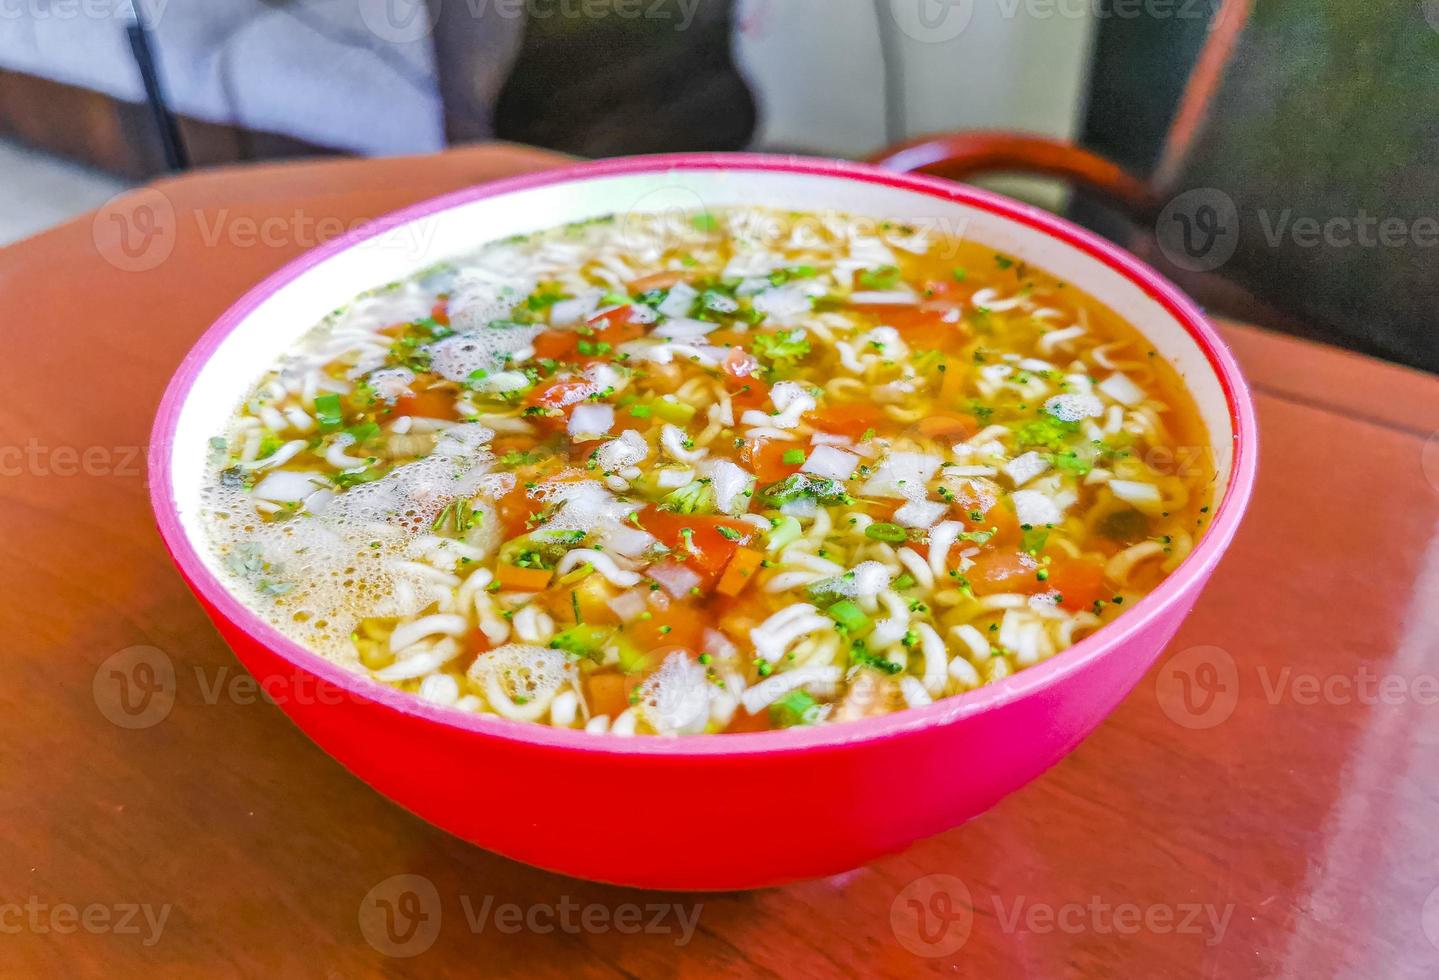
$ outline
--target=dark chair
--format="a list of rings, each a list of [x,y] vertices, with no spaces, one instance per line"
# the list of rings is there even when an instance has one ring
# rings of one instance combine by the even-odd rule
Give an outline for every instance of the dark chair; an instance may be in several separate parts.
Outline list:
[[[589,157],[672,151],[733,150],[748,145],[758,120],[754,100],[731,57],[736,0],[646,0],[642,3],[589,0],[584,4],[528,4],[518,50],[495,49],[495,16],[477,19],[464,3],[430,0],[437,13],[435,38],[449,141],[493,137]],[[483,119],[487,127],[493,115],[492,132],[465,126],[465,118]],[[491,91],[499,89],[491,110]]]
[[[876,162],[897,169],[916,169],[960,180],[1003,171],[1058,176],[1077,187],[1070,215],[1148,258],[1219,313],[1237,316],[1432,371],[1439,371],[1439,12],[1439,3],[1392,0],[1204,0],[1153,6],[1137,17],[1129,0],[1104,0],[1081,147],[1022,134],[974,132],[921,138],[880,153]]]

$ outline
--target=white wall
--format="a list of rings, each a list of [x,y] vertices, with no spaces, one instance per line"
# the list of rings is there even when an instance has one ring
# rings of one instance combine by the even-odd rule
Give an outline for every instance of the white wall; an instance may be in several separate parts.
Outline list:
[[[970,128],[1021,129],[1064,137],[1073,136],[1082,100],[1092,27],[1089,3],[1073,0],[742,0],[737,56],[759,98],[762,118],[757,146],[861,157],[885,145],[884,78],[880,54],[879,18],[885,17],[900,54],[907,135]]]

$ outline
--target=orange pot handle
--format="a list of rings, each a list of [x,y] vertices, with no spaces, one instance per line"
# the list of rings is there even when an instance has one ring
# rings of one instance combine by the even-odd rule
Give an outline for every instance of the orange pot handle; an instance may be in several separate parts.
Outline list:
[[[1144,182],[1108,159],[1058,139],[1005,131],[969,131],[958,133],[921,137],[889,147],[871,158],[870,162],[890,170],[924,173],[962,182],[985,173],[1012,173],[1057,177],[1103,197],[1140,222],[1152,220],[1159,210],[1153,190]]]

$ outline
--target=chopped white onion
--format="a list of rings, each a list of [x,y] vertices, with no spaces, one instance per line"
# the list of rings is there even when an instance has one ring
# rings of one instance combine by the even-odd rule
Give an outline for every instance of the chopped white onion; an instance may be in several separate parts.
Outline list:
[[[941,519],[948,509],[948,505],[928,500],[912,500],[897,509],[894,514],[895,521],[905,526],[919,528],[929,528]]]
[[[567,325],[588,318],[596,312],[602,293],[596,290],[586,292],[571,299],[561,300],[552,305],[550,309],[550,324],[556,326]]]
[[[1117,372],[1098,384],[1098,390],[1117,402],[1129,407],[1137,405],[1144,401],[1146,396],[1143,390],[1129,378],[1121,372]]]
[[[706,463],[705,468],[711,480],[716,497],[716,505],[720,511],[731,514],[742,513],[748,509],[750,498],[748,494],[755,481],[755,477],[750,473],[729,460],[719,460]]]
[[[689,596],[690,590],[699,585],[700,576],[682,563],[665,563],[652,566],[645,572],[675,598],[683,598]]]
[[[665,298],[655,309],[664,316],[674,318],[681,318],[687,316],[699,294],[693,287],[681,281],[671,288]]]
[[[818,445],[812,450],[801,471],[807,473],[840,481],[849,480],[861,459],[854,454],[828,445]]]
[[[943,462],[939,456],[909,452],[897,452],[887,455],[861,489],[862,495],[907,498],[921,498],[925,496],[928,482],[938,470]]]
[[[694,341],[719,328],[720,323],[680,317],[665,321],[651,331],[651,335],[677,341]]]
[[[625,623],[631,622],[638,618],[646,609],[646,598],[644,592],[633,589],[621,593],[608,601],[606,605]]]
[[[252,494],[260,499],[278,502],[297,502],[305,499],[323,485],[324,478],[313,472],[301,472],[277,470],[271,472],[253,488]]]
[[[1014,492],[1011,496],[1019,523],[1039,527],[1060,522],[1063,518],[1063,512],[1055,501],[1041,492],[1033,490],[1020,490]]]
[[[872,305],[879,305],[912,306],[917,304],[917,298],[913,293],[899,290],[881,291],[858,291],[851,294],[850,302],[855,304]]]
[[[1043,404],[1045,411],[1058,420],[1069,422],[1077,422],[1084,419],[1101,417],[1104,413],[1103,403],[1096,397],[1090,394],[1061,394],[1051,398]]]
[[[614,406],[603,404],[582,404],[574,407],[567,428],[571,439],[575,441],[585,441],[597,439],[608,433],[614,425]]]
[[[1029,481],[1049,469],[1050,463],[1045,457],[1036,451],[1028,451],[1005,464],[1004,470],[1016,487],[1022,486]]]

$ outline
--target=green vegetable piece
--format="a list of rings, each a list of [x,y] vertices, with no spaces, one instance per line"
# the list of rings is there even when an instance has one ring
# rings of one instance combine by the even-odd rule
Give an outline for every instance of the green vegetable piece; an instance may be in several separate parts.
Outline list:
[[[854,572],[848,572],[812,583],[806,588],[807,595],[814,603],[825,607],[846,599],[855,594],[854,579]]]
[[[1023,530],[1021,546],[1022,550],[1032,555],[1038,555],[1043,549],[1049,537],[1049,529],[1025,526]]]
[[[778,727],[791,727],[814,724],[823,718],[824,708],[808,692],[801,690],[794,690],[775,701],[770,707],[771,720]]]
[[[687,425],[694,417],[696,413],[696,407],[678,401],[665,398],[659,398],[650,405],[654,413],[665,421],[680,425]]]
[[[579,545],[584,539],[586,532],[581,530],[538,530],[506,542],[500,549],[499,556],[502,561],[522,567],[545,569],[551,569],[566,553]]]
[[[849,654],[852,665],[874,668],[886,674],[893,675],[903,671],[903,666],[871,652],[862,641],[856,641],[851,644]]]
[[[811,351],[811,346],[803,330],[794,330],[773,334],[755,334],[752,343],[752,353],[774,364],[792,364],[808,356]]]
[[[865,529],[865,535],[872,539],[890,543],[898,543],[906,541],[908,536],[907,531],[898,524],[880,522],[871,524]]]
[[[345,430],[355,439],[354,445],[360,445],[378,437],[381,432],[380,426],[371,420],[351,427]]]
[[[834,619],[839,626],[852,634],[858,634],[868,628],[871,622],[870,617],[854,602],[850,600],[842,600],[833,604],[827,611],[827,615]]]
[[[857,283],[862,289],[882,291],[893,289],[899,283],[900,271],[897,267],[887,265],[875,269],[863,270],[859,272],[856,278]]]
[[[664,509],[684,514],[705,514],[713,512],[716,505],[716,497],[710,479],[700,479],[667,494],[661,501]]]
[[[314,403],[317,418],[322,428],[328,430],[336,429],[342,426],[344,421],[340,397],[336,394],[325,394],[316,396]]]
[[[1075,422],[1059,420],[1045,413],[1038,418],[1019,426],[1015,431],[1016,440],[1022,449],[1040,448],[1058,453],[1068,448],[1070,437],[1079,432],[1079,424]]]
[[[797,465],[802,464],[805,460],[805,454],[803,450],[797,449],[791,449],[785,451],[782,456],[783,463],[787,465]]]
[[[813,499],[822,504],[852,504],[854,499],[839,481],[796,472],[783,480],[768,487],[761,493],[760,501],[767,506],[778,507],[784,504],[806,498]]]
[[[613,631],[607,628],[588,624],[579,624],[559,632],[551,639],[549,646],[553,649],[562,650],[575,659],[590,657],[598,662],[602,659],[604,647],[613,635]]]

